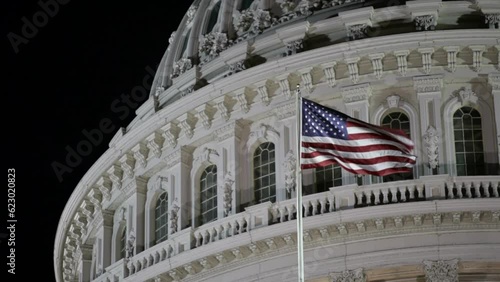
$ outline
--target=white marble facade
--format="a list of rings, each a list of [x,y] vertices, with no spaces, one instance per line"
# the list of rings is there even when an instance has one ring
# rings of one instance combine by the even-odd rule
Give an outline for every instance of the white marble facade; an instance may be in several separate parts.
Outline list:
[[[373,124],[384,125],[384,118],[404,114],[410,135],[416,146],[417,164],[410,179],[395,181],[368,176],[358,177],[342,170],[337,180],[342,184],[319,192],[315,170],[303,171],[303,187],[313,187],[303,199],[306,281],[498,281],[500,274],[499,172],[500,144],[500,33],[498,24],[500,2],[491,0],[461,1],[418,0],[399,5],[384,6],[381,1],[293,0],[196,0],[172,36],[155,78],[150,99],[140,107],[133,122],[115,135],[108,150],[86,174],[75,189],[61,217],[55,242],[54,261],[57,281],[296,281],[295,170],[297,144],[295,95],[298,88],[303,96]],[[272,185],[272,201],[260,201],[256,193],[256,150],[271,151],[274,157]],[[481,152],[464,150],[457,137],[456,112],[479,112],[474,133],[481,137]],[[473,167],[462,164],[460,151],[485,161]],[[166,209],[159,218],[158,203],[163,202]]]

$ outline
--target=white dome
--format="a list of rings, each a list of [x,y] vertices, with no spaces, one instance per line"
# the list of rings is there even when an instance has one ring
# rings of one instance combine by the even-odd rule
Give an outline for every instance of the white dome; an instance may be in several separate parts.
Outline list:
[[[57,281],[296,281],[297,253],[295,166],[299,140],[296,130],[296,106],[294,98],[298,87],[302,96],[363,121],[407,132],[415,144],[417,163],[411,173],[383,177],[357,176],[336,166],[304,170],[302,174],[304,222],[305,281],[415,281],[424,277],[431,281],[473,281],[500,279],[499,194],[500,120],[499,23],[500,5],[499,1],[479,0],[474,4],[466,1],[419,0],[389,6],[386,1],[302,0],[208,1],[194,2],[171,38],[154,80],[150,99],[137,110],[137,116],[127,128],[116,133],[109,148],[80,181],[63,212],[55,239],[54,260]]]

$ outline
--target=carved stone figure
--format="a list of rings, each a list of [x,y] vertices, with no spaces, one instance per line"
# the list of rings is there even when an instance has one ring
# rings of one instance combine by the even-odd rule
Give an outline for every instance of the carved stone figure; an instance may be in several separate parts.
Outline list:
[[[178,231],[178,212],[180,208],[178,203],[178,199],[176,197],[172,204],[172,207],[170,213],[170,234],[172,234]]]
[[[224,195],[223,197],[224,205],[223,203],[224,209],[224,215],[227,216],[231,213],[232,207],[232,196],[233,190],[232,188],[235,181],[234,181],[232,176],[230,172],[227,172],[224,177],[223,190]]]
[[[126,244],[126,258],[129,258],[133,257],[134,253],[135,243],[135,233],[133,229],[134,228],[131,228]]]
[[[433,169],[437,168],[439,163],[438,158],[438,149],[439,139],[438,131],[432,126],[430,124],[424,136],[424,141],[426,145],[426,147],[429,165],[430,168]]]
[[[283,163],[285,178],[285,187],[286,191],[290,193],[291,191],[295,189],[296,175],[296,158],[292,150],[289,150],[286,155],[285,157],[285,161]]]

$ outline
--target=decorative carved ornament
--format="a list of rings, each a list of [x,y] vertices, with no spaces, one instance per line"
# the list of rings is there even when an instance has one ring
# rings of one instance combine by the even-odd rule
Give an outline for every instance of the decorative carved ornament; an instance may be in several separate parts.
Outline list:
[[[400,96],[398,95],[391,95],[386,98],[386,101],[388,108],[400,108],[402,105],[402,100]]]
[[[436,25],[436,16],[434,15],[423,15],[421,16],[416,16],[414,19],[416,30],[420,31],[421,30],[426,30],[424,31],[430,30],[434,30]]]
[[[368,24],[366,23],[362,23],[364,24],[357,24],[346,26],[347,30],[347,37],[350,39],[348,40],[353,40],[362,39],[367,37]]]
[[[177,198],[173,200],[172,206],[170,212],[170,219],[169,217],[170,223],[170,234],[173,234],[177,232],[178,230],[178,212],[180,209],[179,203]]]
[[[170,78],[172,79],[177,77],[193,67],[192,59],[190,58],[182,58],[180,59],[174,63],[172,73],[170,74]]]
[[[452,260],[443,260],[431,261],[429,260],[423,261],[424,268],[426,280],[426,282],[458,282],[458,265],[459,259],[454,259]]]
[[[189,25],[192,21],[193,20],[195,15],[198,8],[199,7],[195,5],[191,5],[188,10],[186,14],[188,18],[186,24],[187,25]]]
[[[223,194],[223,198],[224,216],[227,216],[231,214],[232,208],[232,197],[234,180],[230,172],[226,172],[224,177],[223,188],[222,186]]]
[[[358,85],[346,87],[342,88],[342,94],[344,102],[345,103],[349,103],[361,101],[366,100],[370,97],[372,93],[370,85],[367,83]]]
[[[286,155],[283,163],[285,178],[285,187],[286,191],[290,193],[291,191],[295,189],[296,177],[296,158],[292,150],[289,150]]]
[[[421,76],[419,77],[414,77],[413,79],[414,85],[414,89],[415,89],[417,93],[441,92],[442,82],[442,77],[440,76]]]
[[[331,282],[365,282],[366,278],[364,274],[363,268],[359,268],[352,270],[348,270],[340,272],[331,273],[330,275],[331,279]]]
[[[431,169],[435,169],[439,166],[438,153],[438,145],[440,141],[440,139],[439,132],[432,126],[430,124],[424,136],[424,141],[426,146],[426,150],[428,159],[428,164]]]
[[[233,43],[228,38],[226,33],[214,32],[210,32],[202,37],[200,41],[199,49],[200,53],[204,54],[205,58],[203,62],[205,63],[213,59],[219,55],[223,51],[229,47]]]
[[[278,139],[280,135],[278,131],[269,125],[262,123],[261,123],[258,129],[251,132],[250,136],[258,138],[263,138],[267,140],[274,140]]]
[[[462,106],[469,105],[473,104],[473,105],[477,104],[478,97],[477,96],[472,90],[470,87],[464,87],[458,91],[457,95],[456,95],[460,101],[462,105]]]

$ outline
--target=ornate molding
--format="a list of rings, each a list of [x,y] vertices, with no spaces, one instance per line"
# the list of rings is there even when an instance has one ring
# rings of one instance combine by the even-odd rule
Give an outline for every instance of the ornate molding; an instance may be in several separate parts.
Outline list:
[[[422,57],[422,60],[423,70],[425,74],[429,74],[431,72],[432,64],[432,55],[434,52],[434,48],[418,48],[418,52],[421,53]]]
[[[485,23],[488,24],[490,29],[499,29],[500,27],[500,13],[488,13],[484,15],[485,17]]]
[[[500,90],[500,73],[490,73],[488,76],[488,82],[492,87],[492,91],[498,93]]]
[[[304,48],[303,41],[303,39],[299,39],[294,41],[286,42],[285,44],[287,52],[286,51],[286,56],[289,56],[302,52]]]
[[[407,58],[410,52],[409,50],[402,50],[398,51],[395,51],[394,54],[396,56],[397,60],[398,67],[398,71],[402,76],[406,76],[406,74],[408,66],[407,64],[408,64]]]
[[[177,141],[180,130],[180,129],[176,124],[169,122],[171,123],[168,123],[160,129],[163,131],[162,135],[165,139],[164,145],[164,149],[165,149],[169,146],[173,148],[177,147]]]
[[[462,106],[469,105],[473,105],[477,104],[478,96],[474,93],[470,87],[464,87],[460,89],[456,95],[456,96],[460,101],[462,105]]]
[[[211,155],[215,155],[215,156],[219,157],[219,153],[215,149],[207,147],[204,147],[195,160],[196,163],[206,162],[210,163],[214,163],[216,162],[212,159]]]
[[[291,97],[291,94],[289,81],[288,78],[289,74],[284,74],[286,75],[279,76],[278,75],[277,80],[279,84],[283,95],[288,99],[292,98]]]
[[[180,58],[179,60],[175,62],[173,66],[172,73],[170,74],[170,78],[172,79],[177,77],[184,73],[193,67],[193,63],[191,58]]]
[[[194,134],[193,123],[195,118],[194,115],[188,112],[187,112],[179,117],[178,116],[179,124],[179,125],[182,130],[182,131],[187,138],[190,139],[192,138]]]
[[[169,46],[168,44],[167,50],[170,50],[170,48],[172,45],[174,41],[176,35],[176,31],[173,31],[170,35],[169,39],[168,40]]]
[[[122,169],[125,173],[127,177],[132,178],[134,174],[135,162],[135,160],[133,156],[127,153],[125,153],[119,160]]]
[[[108,177],[104,176],[102,176],[97,180],[96,184],[99,190],[106,200],[110,200],[111,198],[111,190],[112,184]]]
[[[108,175],[113,184],[112,186],[112,190],[117,189],[117,190],[121,189],[122,179],[123,175],[123,171],[120,166],[113,164],[107,171]]]
[[[290,193],[293,190],[295,190],[296,180],[296,160],[297,162],[295,155],[292,150],[289,150],[285,156],[285,161],[284,159],[283,165],[285,177],[285,187],[286,191]]]
[[[307,67],[309,68],[301,69],[298,71],[300,74],[304,88],[310,93],[312,92],[313,84],[311,72],[312,72],[312,67]]]
[[[215,32],[215,31],[207,34],[203,36],[200,40],[199,48],[199,52],[205,56],[204,63],[208,62],[216,57],[223,51],[231,45],[232,41],[228,39],[227,33]]]
[[[459,51],[459,47],[457,46],[447,46],[442,48],[447,52],[447,55],[448,71],[452,72],[452,73],[456,71],[456,67],[457,55]]]
[[[184,149],[184,147],[180,147],[180,148],[171,153],[165,157],[166,165],[166,169],[168,169],[178,164],[190,165],[190,160],[191,154]]]
[[[249,95],[250,89],[247,87],[243,87],[233,92],[235,97],[239,104],[241,109],[244,113],[248,113],[250,109],[248,99],[247,99]]]
[[[278,131],[271,126],[263,123],[260,123],[260,124],[257,129],[250,132],[250,136],[256,138],[256,139],[263,138],[266,140],[275,140],[279,139],[280,135]]]
[[[435,75],[431,76],[417,76],[413,77],[413,82],[415,91],[416,91],[418,95],[420,93],[441,92],[443,82],[442,78],[443,77],[438,75]]]
[[[473,51],[473,67],[472,67],[474,71],[479,72],[482,66],[482,56],[485,50],[486,49],[484,45],[473,45],[468,47]]]
[[[330,63],[325,63],[321,65],[323,69],[326,79],[327,82],[330,87],[334,87],[336,85],[335,68],[337,62],[328,62]]]
[[[346,271],[330,273],[331,282],[365,282],[366,280],[366,276],[365,276],[363,268],[356,268],[358,269],[350,270],[344,270]]]
[[[282,105],[275,108],[274,111],[275,115],[281,120],[292,116],[295,116],[296,112],[296,108],[295,103],[290,103],[288,104]]]
[[[347,35],[347,37],[350,39],[348,40],[353,40],[362,39],[367,37],[367,33],[369,25],[367,23],[364,23],[360,24],[346,25]]]
[[[261,101],[264,105],[268,106],[270,103],[271,102],[270,97],[268,91],[267,85],[268,81],[266,80],[256,84],[257,88],[257,91],[261,99]]]
[[[149,150],[146,145],[142,144],[143,143],[138,143],[130,150],[134,153],[134,157],[141,167],[145,168],[147,165],[147,159],[149,151]]]
[[[146,138],[146,141],[147,147],[154,157],[158,158],[161,156],[162,152],[162,148],[164,140],[160,133],[156,132],[154,132]]]
[[[207,130],[211,128],[213,115],[215,112],[215,110],[211,105],[207,104],[202,104],[196,108],[196,113],[197,111],[198,115],[202,122],[203,128]]]
[[[236,121],[229,123],[215,130],[213,134],[214,139],[215,139],[219,142],[221,142],[229,138],[234,137],[238,138],[240,135],[242,128],[241,124],[237,121]]]
[[[348,67],[350,78],[351,80],[354,84],[358,82],[359,78],[359,72],[358,63],[360,60],[359,56],[354,58],[349,58],[345,60],[346,63]]]
[[[361,84],[353,86],[344,87],[341,89],[342,93],[343,100],[345,104],[366,100],[368,100],[372,93],[372,91],[371,87],[369,83],[363,83],[365,84]]]
[[[426,150],[428,159],[428,164],[431,169],[435,169],[439,166],[439,162],[438,158],[439,156],[438,151],[440,140],[440,135],[438,131],[432,126],[430,124],[424,135],[424,141],[426,146]]]
[[[417,31],[425,30],[424,31],[430,30],[434,30],[437,23],[437,19],[436,15],[430,14],[429,15],[425,15],[417,16],[414,18],[415,27]]]
[[[459,259],[454,259],[452,260],[441,260],[433,261],[427,260],[423,261],[423,265],[426,279],[426,282],[458,282],[458,265]]]
[[[383,74],[383,65],[382,60],[385,56],[385,54],[383,53],[377,53],[375,54],[370,54],[369,57],[372,63],[373,72],[374,76],[378,79],[382,79],[381,78]]]
[[[400,96],[395,94],[393,95],[391,95],[386,98],[386,103],[388,108],[401,108],[402,106],[402,100]]]
[[[224,95],[214,99],[214,104],[215,102],[218,111],[220,115],[220,117],[226,121],[228,121],[230,117],[229,114],[229,110],[226,103],[226,95]]]

